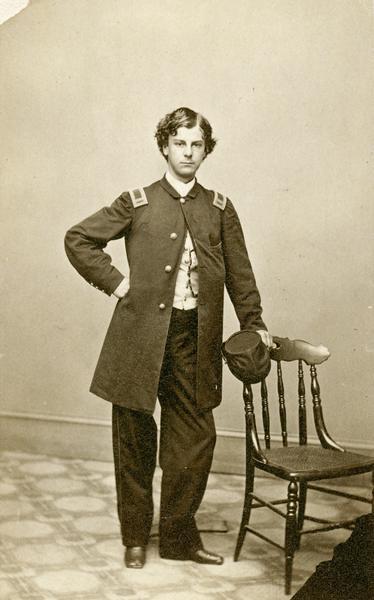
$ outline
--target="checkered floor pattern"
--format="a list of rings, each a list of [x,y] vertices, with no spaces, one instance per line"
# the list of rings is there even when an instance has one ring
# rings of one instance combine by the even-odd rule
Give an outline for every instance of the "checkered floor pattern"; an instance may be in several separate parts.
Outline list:
[[[253,537],[247,537],[240,560],[234,564],[232,557],[241,514],[244,480],[241,476],[211,474],[207,490],[199,514],[199,523],[202,529],[208,524],[218,530],[224,521],[229,531],[203,534],[205,546],[225,556],[225,565],[214,567],[159,559],[156,536],[151,539],[145,568],[141,570],[125,569],[116,513],[113,468],[112,463],[83,460],[73,460],[11,452],[1,452],[0,458],[0,600],[210,600],[283,600],[283,558],[276,549]],[[306,538],[295,560],[293,592],[309,577],[318,563],[331,557],[333,546],[347,538],[349,532],[337,531]],[[339,518],[366,513],[368,504],[353,506],[351,502],[310,492],[308,513]],[[256,510],[252,522],[283,543],[283,520],[264,510]],[[257,480],[257,490],[261,487],[263,495],[275,498],[284,494],[285,484],[267,479]],[[155,478],[155,504],[157,508],[160,474],[157,470]]]

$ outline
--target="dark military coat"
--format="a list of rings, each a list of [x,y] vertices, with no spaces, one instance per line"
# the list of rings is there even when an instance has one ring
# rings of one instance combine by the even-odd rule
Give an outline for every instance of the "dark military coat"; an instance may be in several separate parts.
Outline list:
[[[130,272],[130,289],[123,299],[118,301],[103,345],[90,390],[95,394],[113,403],[137,410],[153,413],[157,396],[159,378],[172,309],[177,274],[183,251],[187,227],[193,241],[198,261],[199,288],[198,303],[198,334],[196,400],[203,410],[217,406],[221,400],[222,374],[221,348],[222,338],[224,288],[225,284],[232,301],[242,329],[266,329],[261,317],[260,298],[246,249],[243,234],[237,214],[230,200],[214,202],[215,194],[196,183],[181,203],[179,194],[164,178],[144,188],[147,204],[126,192],[119,196],[110,207],[103,208],[68,231],[65,240],[66,252],[71,263],[88,282],[109,295],[117,288],[124,276],[111,263],[111,257],[103,250],[110,240],[124,237]]]

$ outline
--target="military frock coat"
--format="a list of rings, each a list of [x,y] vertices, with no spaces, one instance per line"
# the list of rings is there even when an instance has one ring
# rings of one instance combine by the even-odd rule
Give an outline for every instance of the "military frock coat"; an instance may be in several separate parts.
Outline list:
[[[143,189],[146,199],[134,200],[134,193],[124,192],[111,205],[100,210],[69,230],[65,238],[66,252],[71,263],[88,282],[109,295],[117,288],[124,276],[111,263],[111,258],[104,250],[109,241],[124,237],[129,267],[130,288],[127,294],[117,302],[104,342],[90,389],[95,394],[113,403],[133,409],[152,413],[155,407],[159,379],[171,314],[176,280],[188,227],[196,251],[199,277],[196,400],[202,410],[212,409],[221,402],[222,374],[221,346],[222,340],[224,286],[226,286],[242,329],[266,329],[261,317],[260,298],[246,248],[242,229],[236,212],[230,200],[213,201],[218,195],[196,183],[181,203],[179,194],[164,178]]]

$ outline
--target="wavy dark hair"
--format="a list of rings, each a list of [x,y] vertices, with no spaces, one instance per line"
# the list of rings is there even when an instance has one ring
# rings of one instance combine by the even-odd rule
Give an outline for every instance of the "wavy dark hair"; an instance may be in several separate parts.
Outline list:
[[[176,135],[178,128],[182,127],[191,128],[197,125],[199,126],[202,132],[205,145],[205,157],[212,152],[216,144],[216,139],[213,138],[211,125],[204,116],[186,107],[181,107],[165,115],[159,122],[155,133],[155,137],[160,151],[167,161],[167,156],[164,156],[163,149],[168,143],[169,135]]]

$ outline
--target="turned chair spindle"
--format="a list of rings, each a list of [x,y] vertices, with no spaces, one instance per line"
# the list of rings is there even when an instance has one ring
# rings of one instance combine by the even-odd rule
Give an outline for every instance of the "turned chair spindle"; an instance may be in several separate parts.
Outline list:
[[[285,558],[285,593],[289,594],[291,590],[293,560],[295,551],[299,548],[302,536],[309,533],[324,532],[339,528],[351,529],[356,520],[352,519],[336,522],[323,518],[306,514],[308,489],[371,504],[374,513],[374,458],[349,452],[343,449],[329,434],[324,421],[322,404],[316,366],[327,360],[330,352],[323,346],[314,346],[302,340],[289,340],[285,338],[274,338],[278,347],[271,353],[271,357],[276,363],[277,392],[281,431],[281,445],[275,441],[271,442],[270,415],[268,387],[264,379],[260,384],[261,407],[265,449],[262,448],[257,433],[255,411],[255,396],[252,386],[244,385],[243,391],[246,425],[246,475],[243,511],[233,560],[238,560],[246,534],[250,533],[283,550]],[[285,393],[281,362],[297,361],[298,365],[295,393],[298,416],[298,436],[293,443],[293,436],[287,434],[287,419]],[[251,511],[256,508],[268,508],[274,513],[285,519],[285,541],[283,547],[261,531],[249,526]],[[372,494],[370,498],[345,492],[325,486],[316,485],[314,482],[372,472]],[[287,497],[271,501],[254,493],[254,478],[256,468],[265,471],[288,482]],[[306,386],[304,381],[303,362],[310,366],[310,387],[315,430],[320,444],[308,442]],[[308,528],[304,527],[305,521],[310,521],[317,526]],[[285,505],[285,511],[277,507],[281,504]],[[291,393],[286,394],[288,400]]]

